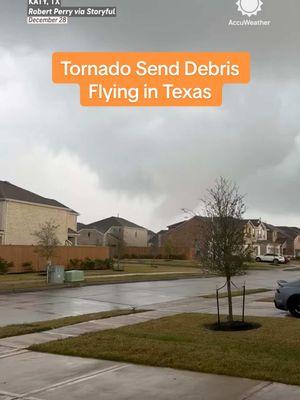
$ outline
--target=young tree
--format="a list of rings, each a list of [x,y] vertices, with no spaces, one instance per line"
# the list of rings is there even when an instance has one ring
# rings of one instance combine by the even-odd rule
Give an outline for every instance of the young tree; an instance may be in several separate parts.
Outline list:
[[[33,236],[37,237],[37,242],[38,248],[37,250],[39,254],[47,260],[47,266],[51,266],[52,262],[52,258],[54,254],[56,249],[60,244],[59,240],[57,236],[57,232],[59,225],[54,224],[54,221],[50,220],[40,225],[40,230],[33,232]]]
[[[164,252],[167,259],[169,260],[174,253],[174,249],[172,244],[168,239],[164,244],[163,249],[164,247]]]
[[[226,277],[226,281],[228,298],[228,321],[233,323],[232,295],[231,290],[231,279],[233,275],[244,270],[244,262],[249,254],[249,249],[245,245],[243,215],[246,209],[244,202],[244,196],[240,194],[237,186],[226,178],[220,177],[216,182],[214,187],[207,190],[207,195],[203,200],[207,221],[202,252],[202,262],[208,268],[215,271],[221,275]]]
[[[124,269],[123,265],[121,265],[121,258],[123,257],[125,249],[125,243],[123,239],[124,238],[119,238],[118,240],[117,238],[116,251],[116,257],[117,261],[114,265],[113,269],[117,271],[123,271]]]

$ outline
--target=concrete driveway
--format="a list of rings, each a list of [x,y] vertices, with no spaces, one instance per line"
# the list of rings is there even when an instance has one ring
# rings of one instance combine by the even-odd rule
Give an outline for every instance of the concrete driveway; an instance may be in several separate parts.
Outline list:
[[[276,400],[280,399],[291,400],[300,400],[300,387],[290,386],[274,383],[208,374],[196,373],[165,368],[156,368],[109,361],[97,360],[28,352],[22,352],[18,354],[8,355],[0,358],[0,400],[26,399],[37,400],[93,400],[97,399],[106,400],[172,400],[176,399],[193,400]]]
[[[220,285],[224,282],[224,278],[218,277],[216,278],[205,278],[133,283],[108,285],[88,286],[80,288],[60,289],[25,293],[0,295],[0,325],[4,326],[8,324],[46,320],[68,316],[109,310],[121,308],[128,308],[128,305],[141,307],[181,300],[214,292],[216,285]],[[273,289],[278,279],[294,279],[300,276],[299,271],[288,271],[284,269],[251,271],[245,276],[235,277],[234,282],[241,286],[245,280],[247,288],[268,288]]]

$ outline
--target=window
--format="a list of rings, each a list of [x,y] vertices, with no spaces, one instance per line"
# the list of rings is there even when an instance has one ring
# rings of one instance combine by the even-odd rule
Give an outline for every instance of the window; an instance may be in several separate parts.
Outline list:
[[[137,231],[135,231],[135,238],[137,238]]]
[[[92,233],[88,232],[88,238],[90,238],[91,234]]]

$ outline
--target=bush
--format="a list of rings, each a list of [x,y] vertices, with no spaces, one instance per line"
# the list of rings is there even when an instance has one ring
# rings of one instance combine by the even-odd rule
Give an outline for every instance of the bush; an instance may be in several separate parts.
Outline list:
[[[32,272],[34,270],[32,261],[27,261],[22,263],[23,271],[26,272]]]
[[[124,259],[141,259],[139,260],[146,259],[159,259],[178,260],[187,260],[187,258],[185,254],[172,254],[163,256],[162,254],[155,255],[151,254],[123,254],[125,255],[121,258]]]
[[[96,264],[95,260],[92,259],[88,257],[86,257],[81,263],[81,268],[89,270],[91,270],[95,269],[96,265]]]
[[[113,267],[113,260],[110,258],[103,260],[99,259],[95,259],[95,269],[105,270],[114,268]]]
[[[79,259],[70,259],[69,262],[69,267],[71,267],[76,268],[76,267],[80,268],[84,270],[101,270],[112,269],[113,267],[113,260],[110,258],[104,260],[100,259],[94,259],[87,257],[83,260]]]
[[[71,259],[69,261],[69,266],[72,267],[81,267],[82,263],[82,260],[75,258]]]
[[[7,274],[8,270],[14,266],[15,265],[11,262],[9,262],[5,260],[2,258],[0,258],[0,274]]]
[[[183,254],[171,254],[170,256],[169,254],[169,259],[172,260],[185,260],[188,258]]]
[[[112,258],[108,258],[104,260],[104,264],[107,268],[108,269],[113,269],[113,267],[114,263]]]

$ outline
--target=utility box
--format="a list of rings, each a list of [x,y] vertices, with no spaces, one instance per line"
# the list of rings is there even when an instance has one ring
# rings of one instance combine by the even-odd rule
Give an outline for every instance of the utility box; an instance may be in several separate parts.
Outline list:
[[[47,271],[47,282],[50,284],[63,284],[64,282],[64,267],[62,266],[48,266]]]
[[[114,263],[113,268],[114,271],[124,271],[124,267],[123,264],[122,264],[118,261]]]
[[[72,270],[70,271],[66,271],[65,274],[65,282],[67,283],[80,282],[84,281],[84,271],[80,270]]]

